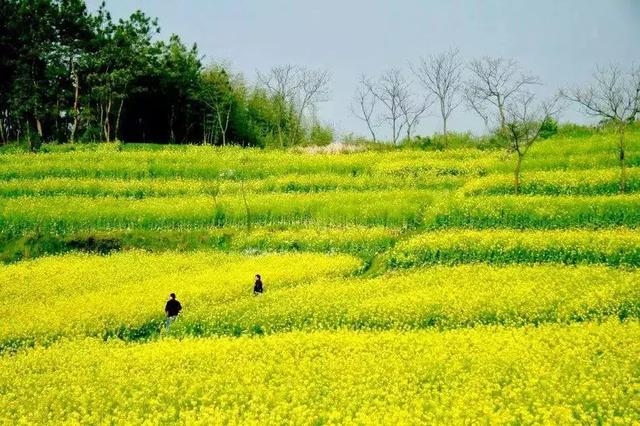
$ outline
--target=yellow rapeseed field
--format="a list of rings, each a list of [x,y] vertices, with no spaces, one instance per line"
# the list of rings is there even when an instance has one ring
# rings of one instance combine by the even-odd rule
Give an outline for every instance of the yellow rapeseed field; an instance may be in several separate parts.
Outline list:
[[[207,304],[195,306],[172,328],[174,334],[217,334],[268,333],[295,330],[357,329],[374,330],[385,329],[406,330],[435,327],[441,329],[492,324],[519,326],[531,324],[601,320],[613,316],[621,318],[640,318],[640,272],[620,270],[599,266],[563,267],[558,265],[493,267],[480,264],[452,267],[439,267],[386,274],[370,279],[354,277],[323,279],[307,284],[277,289],[258,300],[239,298],[226,304],[214,306]]]
[[[453,229],[420,233],[397,244],[388,256],[388,266],[408,268],[423,265],[445,263],[487,262],[500,264],[513,263],[564,263],[568,264],[595,263],[635,266],[640,265],[640,233],[633,229],[618,228],[620,229],[598,230],[572,229],[564,230],[525,230],[493,229],[489,230]]]
[[[257,256],[224,254],[214,252],[149,254],[142,252],[130,252],[108,256],[96,256],[77,254],[50,257],[8,266],[0,266],[0,286],[4,295],[0,300],[0,309],[5,313],[6,321],[0,322],[0,344],[16,340],[43,342],[63,336],[103,335],[109,332],[134,330],[151,322],[150,328],[161,323],[164,304],[170,292],[176,292],[184,302],[186,310],[192,310],[203,303],[212,306],[241,297],[250,297],[255,273],[264,275],[269,292],[284,286],[294,286],[316,277],[340,276],[351,273],[361,266],[360,260],[343,255],[293,254],[276,254]]]
[[[361,152],[338,153],[183,146],[160,147],[113,144],[44,146],[50,153],[0,150],[0,425],[92,424],[243,424],[599,424],[640,425],[640,134],[637,128],[628,134],[626,194],[619,194],[619,168],[615,134],[602,129],[575,138],[572,132],[535,143],[522,164],[521,195],[513,195],[514,155],[492,143],[442,150],[375,146]],[[175,292],[185,309],[168,329],[162,310],[170,292]],[[252,295],[253,275],[262,274],[266,292]]]
[[[0,268],[0,282],[5,296],[0,302],[5,318],[0,327],[0,347],[17,348],[35,343],[47,343],[60,337],[113,336],[136,339],[167,333],[162,327],[162,308],[168,294],[174,290],[185,303],[185,311],[169,332],[172,336],[261,334],[295,330],[356,329],[390,329],[407,330],[431,327],[452,328],[486,324],[521,325],[603,319],[613,315],[621,318],[640,317],[640,272],[596,266],[564,267],[556,265],[538,266],[517,265],[498,267],[476,264],[387,273],[375,278],[352,276],[362,266],[360,261],[347,255],[291,254],[244,255],[211,252],[150,254],[142,252],[129,252],[109,256],[69,255],[50,257]],[[252,281],[254,273],[262,273],[268,291],[258,299],[251,296]]]
[[[444,332],[312,333],[281,334],[262,338],[166,339],[148,344],[127,344],[117,341],[78,340],[0,358],[0,413],[5,424],[59,423],[64,424],[253,424],[257,425],[306,424],[635,424],[640,416],[640,324],[636,321],[621,323],[615,320],[599,324],[558,325],[518,328],[482,328]]]

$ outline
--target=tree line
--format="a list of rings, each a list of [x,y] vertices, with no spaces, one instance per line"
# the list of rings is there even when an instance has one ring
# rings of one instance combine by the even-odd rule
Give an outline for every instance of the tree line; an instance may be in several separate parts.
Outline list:
[[[199,143],[215,145],[237,144],[245,146],[292,146],[303,142],[326,143],[333,139],[332,130],[315,118],[315,105],[328,95],[329,73],[294,66],[276,67],[260,75],[259,84],[253,87],[223,64],[205,65],[196,45],[186,46],[178,35],[171,35],[167,41],[157,40],[160,29],[157,21],[138,11],[125,19],[114,20],[103,3],[96,13],[90,13],[83,0],[1,0],[0,19],[4,28],[0,32],[0,143],[17,140],[27,141],[34,149],[44,141],[110,141],[117,140],[142,142]]]
[[[114,141],[188,143],[227,145],[287,147],[305,143],[317,145],[331,142],[334,137],[332,128],[321,124],[316,116],[317,105],[329,96],[329,72],[291,65],[275,66],[265,72],[259,72],[256,84],[252,84],[223,64],[204,64],[196,44],[187,47],[175,33],[165,41],[157,39],[160,29],[157,21],[138,11],[125,19],[114,21],[103,3],[95,13],[89,13],[83,0],[0,0],[0,17],[3,27],[0,33],[0,143],[17,140],[26,141],[34,150],[44,141]],[[435,109],[442,120],[442,149],[448,146],[450,117],[462,105],[479,116],[492,133],[506,143],[515,155],[514,188],[518,193],[522,161],[535,141],[553,134],[564,101],[574,102],[588,115],[614,126],[618,133],[618,153],[620,168],[620,192],[626,189],[625,129],[640,117],[640,65],[626,72],[614,65],[596,68],[591,84],[562,90],[548,100],[538,100],[534,88],[542,83],[537,76],[524,72],[515,60],[484,56],[465,63],[454,49],[419,59],[407,72],[399,68],[392,68],[378,76],[361,76],[351,107],[353,114],[365,123],[373,141],[379,141],[378,132],[384,126],[392,144],[413,140],[415,130],[423,117]]]
[[[452,50],[420,59],[416,65],[411,64],[409,74],[398,68],[392,68],[375,77],[362,75],[351,106],[354,115],[365,123],[373,141],[377,141],[377,130],[384,126],[393,144],[412,140],[412,132],[423,116],[435,107],[442,121],[443,148],[447,148],[448,134],[448,121],[453,112],[462,105],[479,116],[494,134],[505,142],[516,156],[514,175],[514,191],[519,193],[521,164],[530,148],[537,140],[551,136],[557,128],[558,115],[567,101],[577,104],[586,115],[600,119],[600,123],[614,126],[618,135],[618,149],[620,169],[620,192],[626,191],[625,132],[628,125],[640,118],[640,66],[632,67],[627,73],[617,65],[597,66],[591,83],[585,86],[560,90],[555,96],[544,100],[537,99],[534,88],[542,83],[538,76],[524,72],[515,60],[485,56],[463,63],[457,50]]]

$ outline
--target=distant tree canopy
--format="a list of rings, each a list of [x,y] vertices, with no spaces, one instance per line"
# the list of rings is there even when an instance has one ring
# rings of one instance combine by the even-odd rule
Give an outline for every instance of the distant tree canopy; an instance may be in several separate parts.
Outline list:
[[[155,40],[160,31],[157,21],[138,11],[126,19],[113,20],[103,3],[96,13],[89,13],[83,0],[0,0],[0,18],[3,28],[0,32],[0,143],[16,140],[27,140],[33,148],[44,141],[111,141],[197,143],[218,145],[235,144],[246,146],[293,145],[309,142],[320,134],[324,143],[331,132],[319,124],[313,114],[302,115],[307,106],[295,105],[296,98],[284,98],[263,87],[253,87],[221,65],[204,66],[196,45],[187,47],[176,34],[167,41]]]

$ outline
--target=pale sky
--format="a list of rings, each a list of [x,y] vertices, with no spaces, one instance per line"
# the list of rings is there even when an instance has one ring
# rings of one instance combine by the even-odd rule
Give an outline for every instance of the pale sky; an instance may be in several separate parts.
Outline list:
[[[409,63],[415,63],[420,57],[457,47],[464,59],[485,55],[513,58],[526,70],[539,76],[545,86],[536,90],[543,97],[562,87],[588,82],[596,64],[616,63],[625,68],[640,63],[640,0],[487,0],[481,1],[401,0],[107,0],[107,6],[115,18],[127,16],[137,9],[159,19],[163,39],[176,32],[186,44],[197,43],[205,62],[224,61],[253,81],[257,70],[267,71],[273,65],[292,64],[329,70],[332,76],[330,101],[321,104],[318,115],[322,121],[335,127],[339,135],[350,132],[367,135],[366,127],[348,109],[361,73],[374,76],[391,67],[403,68],[410,77]],[[482,122],[462,106],[451,115],[451,130],[483,132]],[[422,120],[417,133],[429,134],[441,128],[434,107],[430,116]],[[570,108],[563,113],[563,120],[585,121],[581,114]],[[89,9],[96,10],[101,0],[88,0]]]

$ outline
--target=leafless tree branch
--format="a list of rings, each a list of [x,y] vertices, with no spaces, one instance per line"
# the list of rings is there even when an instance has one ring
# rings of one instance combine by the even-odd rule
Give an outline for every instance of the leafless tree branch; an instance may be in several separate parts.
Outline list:
[[[526,90],[529,86],[540,84],[538,77],[522,73],[516,61],[510,59],[483,57],[474,60],[468,65],[472,76],[466,83],[465,96],[469,107],[474,111],[488,124],[491,114],[487,112],[491,107],[497,109],[497,116],[499,127],[504,129],[505,121],[505,107],[510,98]]]
[[[548,120],[555,120],[560,111],[560,106],[558,97],[541,103],[536,103],[534,94],[525,92],[520,92],[509,98],[509,102],[504,105],[504,125],[500,131],[509,141],[511,150],[517,154],[515,170],[514,171],[514,185],[515,193],[518,194],[520,190],[520,175],[522,162],[529,149],[538,140],[545,125]]]
[[[402,130],[407,124],[403,110],[403,104],[409,105],[410,91],[410,81],[406,79],[401,70],[394,68],[383,73],[377,81],[373,82],[365,79],[368,89],[384,108],[381,118],[390,124],[392,132],[392,141],[395,145],[398,143]]]
[[[295,115],[296,120],[293,129],[289,133],[289,143],[295,143],[300,137],[301,125],[305,112],[315,107],[317,103],[328,100],[330,75],[327,70],[313,70],[293,65],[282,65],[274,67],[265,74],[258,72],[258,84],[262,86],[273,96],[280,101],[280,105],[278,121],[280,123],[287,114]],[[281,145],[285,145],[282,136],[283,131],[280,124],[278,124],[278,133]],[[284,109],[288,107],[288,112]]]
[[[610,64],[608,67],[598,66],[593,75],[593,81],[591,85],[560,91],[563,97],[579,105],[587,116],[599,117],[604,121],[608,121],[616,124],[618,131],[618,146],[620,170],[620,193],[625,192],[626,188],[625,139],[625,130],[628,123],[635,120],[640,112],[640,67],[633,67],[627,76],[617,65]]]
[[[447,123],[451,114],[461,103],[463,99],[460,95],[462,87],[462,62],[458,59],[459,50],[449,50],[449,51],[421,59],[419,64],[413,71],[416,76],[428,92],[435,96],[438,103],[443,123],[443,135],[446,142],[447,130]]]
[[[377,99],[371,90],[373,86],[371,82],[362,74],[359,86],[356,90],[353,101],[351,105],[351,111],[355,117],[365,122],[371,134],[374,143],[377,141],[374,128],[378,126],[374,121],[374,115]]]
[[[594,82],[590,85],[561,91],[563,97],[580,105],[586,114],[607,120],[622,122],[634,120],[640,109],[640,68],[632,69],[627,78],[618,66],[612,64],[606,67],[598,66],[593,75]]]

